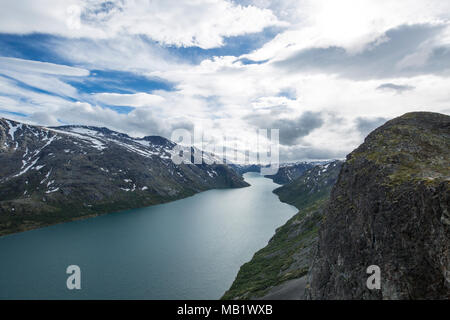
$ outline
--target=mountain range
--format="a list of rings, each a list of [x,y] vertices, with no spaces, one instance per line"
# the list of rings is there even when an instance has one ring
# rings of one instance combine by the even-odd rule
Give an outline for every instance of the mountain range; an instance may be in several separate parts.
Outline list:
[[[177,165],[170,159],[176,143],[159,136],[151,136],[136,138],[104,128],[85,126],[42,127],[25,124],[5,119],[0,119],[0,199],[0,235],[27,230],[56,223],[109,212],[147,206],[187,197],[199,192],[214,188],[244,187],[248,185],[241,176],[224,164],[183,164]],[[213,156],[203,152],[203,158]],[[191,148],[194,153],[201,150]]]

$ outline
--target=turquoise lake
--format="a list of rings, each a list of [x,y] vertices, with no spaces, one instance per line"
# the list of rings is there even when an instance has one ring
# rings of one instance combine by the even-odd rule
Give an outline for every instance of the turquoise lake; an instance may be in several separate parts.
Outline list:
[[[213,190],[207,191],[188,198],[165,204],[120,212],[6,236],[0,238],[0,299],[219,299],[232,283],[241,265],[250,260],[255,252],[265,246],[277,228],[283,224],[298,211],[295,207],[282,203],[272,192],[278,185],[256,173],[248,173],[243,176],[252,185],[246,188]],[[78,265],[81,270],[81,290],[68,290],[66,286],[66,268],[70,265]]]

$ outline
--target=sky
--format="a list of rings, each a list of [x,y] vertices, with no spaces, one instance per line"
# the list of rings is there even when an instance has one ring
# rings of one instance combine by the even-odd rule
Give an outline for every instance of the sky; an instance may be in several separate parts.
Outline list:
[[[134,136],[159,135],[169,138],[175,129],[201,129],[217,144],[224,136],[239,149],[254,145],[256,129],[279,129],[280,155],[282,161],[312,160],[343,158],[361,143],[368,133],[388,120],[410,111],[432,111],[450,115],[450,1],[434,0],[272,0],[249,0],[237,1],[213,0],[39,0],[0,0],[0,116],[26,123],[49,126],[76,124],[107,127]]]

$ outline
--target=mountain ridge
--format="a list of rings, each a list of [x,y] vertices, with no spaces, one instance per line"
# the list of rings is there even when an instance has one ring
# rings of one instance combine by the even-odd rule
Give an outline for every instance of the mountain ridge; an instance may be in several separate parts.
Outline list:
[[[243,187],[249,185],[232,170],[223,164],[174,164],[171,159],[172,150],[176,144],[162,137],[149,136],[142,138],[132,138],[127,135],[107,129],[88,126],[78,126],[46,127],[29,125],[6,119],[0,119],[0,208],[0,235],[31,229],[37,227],[98,214],[146,206],[183,198],[212,188]],[[205,157],[211,156],[205,153]]]

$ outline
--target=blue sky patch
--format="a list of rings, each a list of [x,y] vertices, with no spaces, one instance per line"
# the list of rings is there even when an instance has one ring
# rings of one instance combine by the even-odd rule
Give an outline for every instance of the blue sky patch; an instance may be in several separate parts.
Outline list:
[[[77,88],[81,92],[90,94],[107,92],[109,93],[130,94],[140,92],[144,92],[149,93],[156,90],[175,91],[175,85],[162,79],[156,78],[151,79],[146,77],[129,72],[118,71],[92,70],[91,69],[89,77],[73,77],[67,78],[66,82]]]
[[[40,61],[58,64],[71,65],[70,61],[66,60],[62,57],[52,50],[52,44],[55,40],[64,38],[46,34],[36,33],[25,35],[20,35],[0,33],[0,55],[3,56],[31,60]]]
[[[189,61],[190,63],[197,64],[206,59],[209,59],[215,56],[238,56],[249,53],[262,47],[266,43],[273,39],[276,35],[282,31],[282,28],[278,27],[267,27],[264,31],[240,36],[228,37],[224,39],[224,45],[221,47],[209,49],[204,49],[197,47],[179,47],[171,46],[167,47],[168,51],[173,55],[183,60]]]

